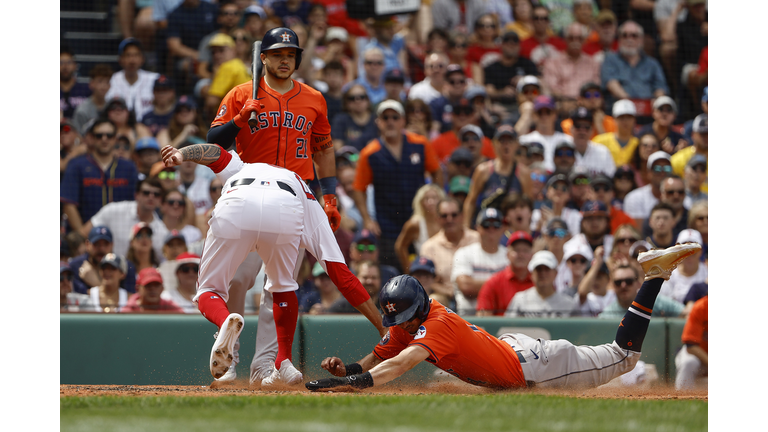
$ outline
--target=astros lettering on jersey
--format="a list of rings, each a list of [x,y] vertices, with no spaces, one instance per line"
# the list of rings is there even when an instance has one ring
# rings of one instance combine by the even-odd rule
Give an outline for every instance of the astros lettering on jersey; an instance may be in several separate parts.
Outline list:
[[[294,88],[284,94],[275,91],[268,86],[262,76],[259,84],[257,99],[264,106],[257,115],[258,123],[256,127],[246,127],[241,129],[235,140],[237,153],[243,161],[253,163],[262,162],[284,167],[295,172],[305,180],[314,180],[314,171],[311,157],[313,153],[332,147],[332,143],[325,99],[320,92],[306,85],[294,80]],[[233,88],[223,99],[216,117],[210,127],[226,124],[235,117],[252,94],[253,82],[249,81]]]

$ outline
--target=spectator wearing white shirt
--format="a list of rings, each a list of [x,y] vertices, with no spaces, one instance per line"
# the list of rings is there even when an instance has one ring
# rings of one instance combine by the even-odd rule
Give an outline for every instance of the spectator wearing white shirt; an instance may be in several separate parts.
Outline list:
[[[651,209],[657,204],[661,196],[661,191],[660,187],[663,180],[672,174],[672,169],[670,155],[662,151],[657,151],[651,155],[648,159],[647,165],[650,172],[650,183],[644,186],[629,192],[624,199],[623,206],[623,210],[636,221],[636,226],[642,226],[644,220],[650,216]]]
[[[573,297],[557,292],[554,283],[558,273],[557,269],[558,263],[553,253],[548,251],[540,251],[535,253],[529,263],[528,268],[532,275],[534,287],[528,289],[515,294],[507,309],[505,316],[510,317],[526,317],[547,318],[566,317],[571,316],[578,306],[578,301]]]
[[[442,92],[446,83],[445,74],[449,61],[447,55],[443,53],[432,53],[427,56],[425,60],[425,71],[426,77],[421,81],[413,85],[410,89],[407,97],[409,100],[420,99],[427,104],[442,96]]]
[[[478,215],[476,223],[476,228],[480,236],[480,241],[458,249],[454,255],[451,280],[455,285],[456,310],[459,315],[466,316],[475,315],[477,304],[477,296],[486,280],[509,265],[509,260],[506,249],[500,246],[500,240],[503,234],[503,215],[499,210],[490,207],[481,211]]]
[[[594,143],[589,139],[593,134],[594,123],[592,114],[586,107],[578,107],[571,116],[573,123],[571,130],[573,137],[573,143],[575,147],[575,166],[579,166],[587,168],[592,176],[601,173],[609,177],[613,177],[616,167],[612,156],[609,150],[605,146]]]
[[[708,266],[701,261],[702,250],[700,249],[695,254],[690,256],[683,260],[667,281],[662,284],[660,293],[677,301],[683,304],[685,298],[693,284],[700,283],[706,283],[708,279]],[[695,242],[699,244],[703,244],[703,240],[701,234],[697,231],[693,229],[685,229],[677,236],[677,243],[681,244],[691,242]]]
[[[520,137],[519,140],[521,144],[531,142],[538,142],[542,144],[544,148],[544,162],[547,169],[552,173],[555,169],[554,158],[555,146],[562,141],[567,141],[571,142],[572,138],[568,135],[555,130],[555,125],[558,119],[554,100],[549,96],[540,95],[535,98],[533,107],[534,115],[533,120],[535,124],[535,130]]]
[[[582,216],[579,211],[566,207],[566,203],[570,200],[570,184],[567,177],[563,174],[555,174],[548,179],[546,186],[546,198],[550,201],[544,203],[537,209],[533,211],[531,219],[531,231],[540,233],[552,217],[558,217],[562,219],[567,223],[569,233],[575,235],[581,232],[580,228]]]
[[[141,69],[145,60],[140,42],[134,38],[127,38],[121,42],[118,48],[119,62],[122,70],[113,74],[110,80],[110,88],[106,95],[106,100],[111,100],[116,97],[124,99],[129,111],[135,112],[137,122],[141,122],[144,114],[152,111],[154,96],[153,90],[155,82],[160,75],[155,72],[151,72]]]

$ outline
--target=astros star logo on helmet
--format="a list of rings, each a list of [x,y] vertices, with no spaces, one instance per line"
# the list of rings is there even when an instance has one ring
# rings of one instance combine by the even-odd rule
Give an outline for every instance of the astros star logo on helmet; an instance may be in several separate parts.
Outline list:
[[[290,42],[290,35],[286,32],[285,32],[281,35],[283,43],[284,42]]]
[[[396,312],[396,309],[394,304],[390,302],[386,304],[386,309],[387,307],[388,312]]]

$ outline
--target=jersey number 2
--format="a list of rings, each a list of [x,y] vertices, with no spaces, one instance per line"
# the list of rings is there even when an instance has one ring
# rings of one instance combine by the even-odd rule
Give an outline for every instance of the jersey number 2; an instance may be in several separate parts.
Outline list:
[[[297,140],[297,144],[298,146],[296,152],[296,158],[299,159],[304,159],[308,158],[307,154],[307,142],[306,138],[298,138]]]

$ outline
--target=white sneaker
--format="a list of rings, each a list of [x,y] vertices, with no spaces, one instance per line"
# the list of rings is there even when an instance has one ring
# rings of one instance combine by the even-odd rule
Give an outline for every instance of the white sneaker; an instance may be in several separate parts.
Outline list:
[[[219,331],[215,342],[212,348],[210,360],[210,369],[214,378],[222,378],[233,363],[234,359],[234,348],[240,334],[244,325],[244,320],[242,316],[236,313],[233,313],[229,315]]]
[[[285,359],[281,364],[280,370],[277,370],[274,366],[271,374],[266,378],[262,380],[262,386],[270,386],[279,382],[290,385],[300,384],[303,380],[303,376],[301,372],[296,369],[288,359]]]
[[[216,381],[221,382],[230,382],[234,381],[237,377],[236,370],[236,365],[238,364],[233,361],[231,365],[229,367],[226,373],[220,378],[216,379]]]

